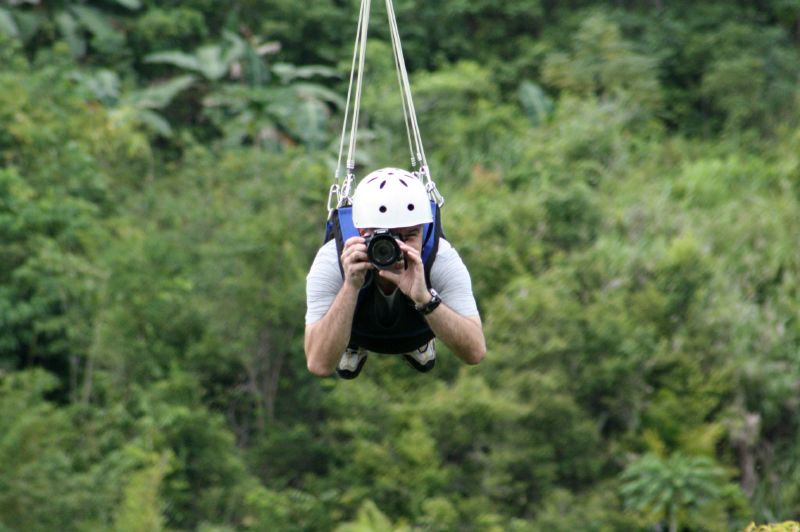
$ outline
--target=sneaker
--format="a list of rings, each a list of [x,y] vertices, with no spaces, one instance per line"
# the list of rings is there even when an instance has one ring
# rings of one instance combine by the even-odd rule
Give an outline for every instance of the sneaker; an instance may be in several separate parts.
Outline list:
[[[406,361],[416,370],[424,373],[429,371],[434,368],[436,360],[435,339],[432,340],[415,350],[403,355]]]
[[[361,348],[356,348],[356,349],[348,347],[343,354],[337,366],[336,371],[339,376],[344,379],[354,379],[359,375],[367,359],[368,352]]]

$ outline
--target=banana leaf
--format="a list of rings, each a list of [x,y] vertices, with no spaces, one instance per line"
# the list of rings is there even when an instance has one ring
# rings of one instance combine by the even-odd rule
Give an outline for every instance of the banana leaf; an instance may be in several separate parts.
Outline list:
[[[6,9],[0,7],[0,31],[10,37],[15,38],[19,38],[19,31],[17,27],[16,23],[13,17],[10,12]]]

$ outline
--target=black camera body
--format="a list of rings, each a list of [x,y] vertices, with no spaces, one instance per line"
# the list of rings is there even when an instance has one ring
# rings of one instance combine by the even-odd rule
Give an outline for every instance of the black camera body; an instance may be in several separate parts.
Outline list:
[[[365,237],[365,243],[367,246],[367,253],[368,259],[377,269],[389,269],[395,264],[404,260],[404,256],[397,242],[397,237],[391,233],[388,229],[378,229],[372,235]]]

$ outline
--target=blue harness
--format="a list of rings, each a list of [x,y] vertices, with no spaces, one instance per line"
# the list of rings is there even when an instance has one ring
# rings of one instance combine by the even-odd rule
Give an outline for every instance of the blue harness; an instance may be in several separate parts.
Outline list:
[[[402,293],[397,294],[394,305],[382,316],[376,311],[378,304],[378,288],[370,271],[364,284],[359,293],[358,300],[354,314],[349,347],[360,347],[377,353],[396,354],[409,352],[423,345],[435,336],[423,317],[413,307],[413,302]],[[346,206],[335,209],[327,222],[324,243],[335,238],[339,260],[340,271],[344,277],[341,261],[341,255],[345,240],[360,234],[352,222],[352,207]],[[439,239],[443,236],[439,206],[432,201],[433,222],[424,225],[422,254],[426,283],[430,287],[430,272],[438,251]]]

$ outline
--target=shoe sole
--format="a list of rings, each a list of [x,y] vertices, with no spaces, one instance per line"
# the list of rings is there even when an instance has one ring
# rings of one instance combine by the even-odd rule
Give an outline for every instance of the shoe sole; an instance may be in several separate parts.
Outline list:
[[[410,355],[404,354],[405,360],[416,370],[423,373],[429,372],[431,370],[435,367],[436,357],[424,364],[420,363]]]
[[[364,356],[359,363],[356,369],[352,371],[348,370],[341,369],[337,367],[336,372],[341,379],[350,380],[356,378],[361,372],[366,361],[369,356]]]

